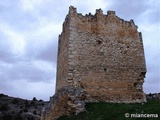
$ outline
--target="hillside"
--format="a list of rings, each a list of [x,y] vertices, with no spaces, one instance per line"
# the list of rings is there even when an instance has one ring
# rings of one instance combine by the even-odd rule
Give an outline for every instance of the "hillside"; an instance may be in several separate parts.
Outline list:
[[[138,118],[132,118],[130,117],[126,118],[125,115],[127,112],[130,115],[134,113],[141,114],[158,114],[159,116],[159,118],[141,118],[141,120],[160,120],[160,93],[158,94],[151,94],[147,95],[148,101],[147,99],[147,103],[141,104],[134,104],[114,103],[88,103],[85,105],[86,109],[86,111],[81,113],[77,115],[69,116],[70,117],[64,116],[61,117],[57,120],[128,120],[132,119],[130,120],[140,119]],[[26,100],[24,99],[11,97],[3,94],[0,94],[0,120],[40,120],[40,117],[42,108],[47,106],[49,102],[46,102],[42,100],[38,100],[35,98],[34,98],[31,100]]]
[[[25,99],[11,97],[3,94],[0,94],[0,120],[40,120],[40,117],[42,108],[46,106],[47,104],[48,106],[48,102],[46,102],[42,100],[37,100],[34,96],[33,100],[23,100]]]
[[[136,104],[112,103],[90,103],[86,104],[86,112],[83,112],[77,115],[69,116],[71,117],[63,116],[58,119],[59,120],[140,120],[160,120],[160,100],[158,99],[148,99],[148,102],[143,104]],[[149,117],[151,118],[138,118],[138,114],[155,114],[155,118]],[[137,118],[131,118],[131,114],[136,114],[137,112]],[[157,119],[157,115],[158,113],[158,117]],[[125,116],[126,114],[126,118]]]

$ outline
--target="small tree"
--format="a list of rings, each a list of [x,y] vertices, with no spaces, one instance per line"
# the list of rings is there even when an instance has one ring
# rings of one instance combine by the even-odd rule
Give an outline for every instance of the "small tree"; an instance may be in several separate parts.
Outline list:
[[[35,101],[31,101],[30,105],[31,103],[31,106],[35,105]]]
[[[36,97],[33,97],[32,101],[37,101]]]
[[[15,120],[23,120],[22,116],[20,115],[22,114],[17,114],[15,118]]]
[[[7,104],[5,105],[0,105],[0,111],[8,111],[9,110],[9,106]]]
[[[34,115],[37,115],[37,111],[35,109],[33,112]]]
[[[19,102],[20,101],[16,98],[15,97],[12,101],[13,104],[18,104]]]
[[[24,107],[23,112],[28,112],[28,110],[29,109],[25,108]]]
[[[12,120],[12,115],[11,114],[7,114],[3,116],[3,120]]]
[[[25,107],[30,107],[30,105],[28,101],[26,99],[24,105],[25,103]]]

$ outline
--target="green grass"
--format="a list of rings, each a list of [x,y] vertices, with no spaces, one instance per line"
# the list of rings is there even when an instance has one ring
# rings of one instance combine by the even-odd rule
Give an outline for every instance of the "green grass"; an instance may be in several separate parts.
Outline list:
[[[69,116],[63,116],[58,119],[59,120],[160,120],[160,100],[148,100],[146,104],[145,102],[143,105],[139,103],[134,104],[114,103],[87,103],[86,106],[86,112],[83,112],[77,115]],[[129,117],[127,118],[125,117],[125,113],[133,114],[137,113],[138,114],[158,114],[159,116],[159,118],[133,118]]]

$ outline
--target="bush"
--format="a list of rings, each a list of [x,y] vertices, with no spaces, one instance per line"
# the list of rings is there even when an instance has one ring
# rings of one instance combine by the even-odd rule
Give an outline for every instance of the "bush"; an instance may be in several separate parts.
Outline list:
[[[43,106],[44,106],[44,103],[40,104]]]
[[[37,106],[35,104],[35,109],[37,109]]]
[[[28,112],[28,110],[29,109],[25,108],[24,107],[23,112]]]
[[[10,114],[5,114],[7,115],[3,115],[3,120],[12,120],[12,115]]]
[[[36,105],[35,104],[34,100],[33,102],[32,100],[30,104],[32,105],[30,106],[32,106]]]
[[[32,117],[28,117],[27,120],[34,120],[34,118]]]
[[[28,101],[26,99],[24,105],[25,103],[25,107],[30,107],[30,105]]]
[[[43,102],[42,98],[41,100],[40,98],[39,102]]]
[[[8,111],[9,110],[9,106],[7,105],[1,105],[0,107],[0,111]]]
[[[32,101],[37,101],[36,97],[33,97]]]
[[[37,115],[37,111],[35,109],[33,112],[34,115]]]
[[[15,97],[12,101],[13,104],[18,104],[19,102],[20,101],[16,98]]]
[[[12,114],[15,114],[15,111],[12,111]]]
[[[8,97],[8,95],[0,94],[0,98],[3,97]]]
[[[16,115],[15,120],[23,120],[22,116],[20,115],[22,114],[17,114],[17,117]],[[8,118],[8,120],[9,120],[9,119]]]
[[[25,106],[20,106],[20,110],[21,109]]]
[[[23,112],[21,109],[18,113],[18,114],[22,114]]]

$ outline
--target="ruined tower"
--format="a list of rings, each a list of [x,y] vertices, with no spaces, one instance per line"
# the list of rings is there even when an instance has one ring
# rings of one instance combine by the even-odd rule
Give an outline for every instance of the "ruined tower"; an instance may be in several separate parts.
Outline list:
[[[95,15],[90,14],[84,15],[77,13],[76,8],[72,7],[69,8],[69,12],[63,24],[63,31],[59,36],[58,55],[57,74],[56,89],[56,93],[51,97],[49,106],[42,111],[41,120],[56,120],[60,116],[65,115],[69,115],[73,113],[81,112],[85,110],[85,102],[97,102],[102,101],[106,102],[129,103],[140,103],[146,101],[142,86],[145,78],[146,70],[144,51],[141,33],[137,31],[137,26],[135,25],[133,20],[126,21],[116,16],[115,11],[109,11],[105,15],[101,9],[97,10],[96,11]]]
[[[58,55],[57,76],[56,87],[56,91],[69,86],[76,88],[82,88],[85,92],[85,101],[88,102],[104,101],[107,102],[122,102],[129,103],[140,102],[144,102],[145,98],[142,87],[144,80],[146,72],[146,67],[145,62],[144,51],[141,33],[137,31],[137,26],[135,25],[133,20],[126,21],[116,16],[115,11],[108,11],[106,16],[101,9],[97,10],[96,11],[95,15],[90,14],[84,15],[77,13],[76,8],[71,6],[69,9],[69,13],[66,18],[63,24],[63,30],[59,37]]]

